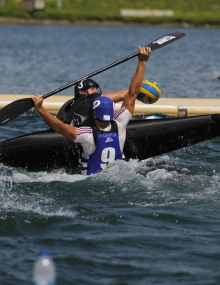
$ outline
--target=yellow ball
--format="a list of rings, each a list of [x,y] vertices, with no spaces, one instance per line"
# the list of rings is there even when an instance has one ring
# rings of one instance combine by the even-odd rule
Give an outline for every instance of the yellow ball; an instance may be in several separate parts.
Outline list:
[[[141,85],[137,99],[142,102],[146,104],[150,104],[154,103],[159,99],[161,94],[161,90],[160,88],[155,81],[151,80],[144,80]]]

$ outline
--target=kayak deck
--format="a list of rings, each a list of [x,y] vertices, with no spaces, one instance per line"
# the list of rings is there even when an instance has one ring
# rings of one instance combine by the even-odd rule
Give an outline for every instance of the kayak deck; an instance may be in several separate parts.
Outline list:
[[[157,114],[161,114],[169,116],[188,116],[203,115],[216,114],[220,113],[220,99],[208,99],[182,98],[161,98],[155,103],[150,105],[148,104],[144,104],[136,100],[134,116],[141,115]],[[62,96],[56,95],[48,98],[44,100],[44,106],[50,113],[57,114],[62,105],[73,97],[71,96]],[[0,94],[0,109],[13,102],[17,100],[27,98],[31,98],[32,95],[6,94]],[[116,103],[115,106],[115,112],[119,109],[122,103]]]
[[[128,125],[125,145],[124,150],[126,160],[133,159],[137,159],[141,160],[160,155],[207,140],[209,140],[220,136],[220,115],[209,115],[189,117],[184,117],[142,120],[131,120]],[[80,155],[80,145],[76,143],[67,140],[62,135],[58,134],[51,130],[44,130],[46,131],[37,132],[0,142],[0,162],[15,167],[20,167],[35,171],[44,170],[50,171],[51,170],[63,168],[68,171],[77,171],[79,155]]]

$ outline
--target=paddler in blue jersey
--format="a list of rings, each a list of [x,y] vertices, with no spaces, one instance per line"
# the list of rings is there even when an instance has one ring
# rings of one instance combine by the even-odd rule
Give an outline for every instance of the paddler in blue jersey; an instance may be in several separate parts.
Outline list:
[[[103,96],[98,96],[93,102],[92,106],[93,112],[94,124],[89,127],[87,126],[77,127],[63,122],[49,113],[43,106],[43,99],[36,94],[33,98],[35,108],[46,124],[55,131],[61,134],[69,140],[80,143],[82,147],[83,170],[89,175],[97,173],[106,168],[109,163],[115,160],[122,159],[124,145],[126,137],[126,127],[133,114],[136,100],[139,94],[139,90],[142,83],[147,60],[149,59],[151,50],[149,47],[138,47],[139,54],[138,55],[138,62],[135,74],[132,79],[127,93],[124,98],[121,109],[114,114],[114,103],[110,98]]]

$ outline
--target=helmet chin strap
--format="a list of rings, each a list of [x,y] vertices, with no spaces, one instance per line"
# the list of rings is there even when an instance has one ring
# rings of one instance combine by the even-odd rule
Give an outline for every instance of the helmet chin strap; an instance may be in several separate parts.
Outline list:
[[[84,96],[86,96],[90,95],[87,90],[84,90]]]

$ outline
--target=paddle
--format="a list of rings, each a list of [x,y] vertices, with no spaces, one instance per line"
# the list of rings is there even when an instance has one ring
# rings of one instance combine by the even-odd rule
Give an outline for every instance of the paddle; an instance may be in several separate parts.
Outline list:
[[[33,102],[31,98],[26,98],[24,99],[20,99],[13,102],[4,107],[0,112],[0,126],[4,125],[6,124],[20,115],[25,112],[29,110],[33,107]],[[128,60],[137,56],[139,52],[136,52],[115,62],[109,65],[91,73],[66,85],[48,93],[42,96],[43,99],[45,99],[74,85],[88,78],[96,75],[102,72],[120,64]],[[166,35],[154,41],[147,45],[153,51],[171,43],[185,36],[185,34],[183,33],[175,32]]]

